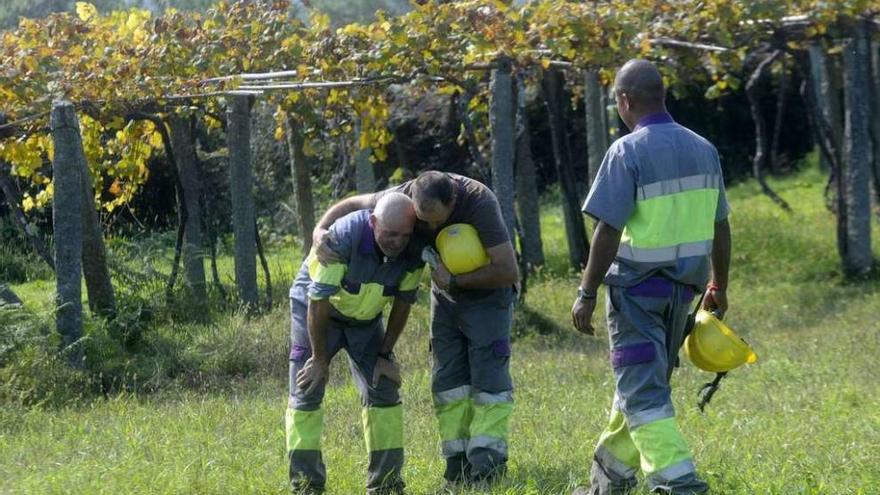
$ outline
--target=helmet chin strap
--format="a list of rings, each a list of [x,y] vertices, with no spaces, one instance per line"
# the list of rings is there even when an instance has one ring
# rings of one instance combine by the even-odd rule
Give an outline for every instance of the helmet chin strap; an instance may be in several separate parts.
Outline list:
[[[699,391],[700,400],[698,403],[698,407],[701,412],[705,412],[705,408],[709,403],[713,396],[720,386],[721,380],[726,376],[728,372],[720,372],[716,374],[715,379],[711,382],[704,384]]]
[[[701,413],[705,413],[705,409],[720,386],[720,381],[728,374],[726,372],[717,373],[713,381],[703,385],[697,393],[700,399],[697,405]],[[693,311],[688,316],[684,333],[684,337],[688,336],[694,328],[697,312],[699,311],[705,296],[705,290],[702,290],[699,298]]]

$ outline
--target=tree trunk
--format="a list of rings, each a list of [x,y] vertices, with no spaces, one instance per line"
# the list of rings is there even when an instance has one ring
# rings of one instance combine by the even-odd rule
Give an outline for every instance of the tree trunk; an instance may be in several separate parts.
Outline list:
[[[312,241],[312,235],[315,225],[315,217],[311,181],[311,171],[310,166],[303,151],[303,136],[301,126],[293,115],[289,115],[287,121],[288,125],[287,136],[291,170],[293,181],[294,201],[297,214],[297,222],[302,244],[302,258],[306,257],[311,249]]]
[[[169,172],[173,179],[175,188],[177,205],[178,222],[174,256],[170,274],[167,281],[165,291],[166,301],[170,303],[173,297],[173,289],[176,282],[180,262],[181,252],[188,215],[186,208],[185,194],[183,184],[177,166],[177,159],[166,124],[159,115],[138,111],[132,111],[125,118],[129,120],[144,120],[152,122],[159,133],[161,137],[167,160],[170,165]]]
[[[515,181],[514,176],[515,144],[515,123],[513,89],[513,80],[511,74],[511,64],[509,60],[501,58],[498,62],[498,68],[492,70],[491,82],[490,117],[490,128],[492,143],[492,186],[500,205],[502,214],[510,239],[515,240],[515,221],[514,198]]]
[[[871,138],[873,162],[872,170],[874,179],[873,183],[875,196],[875,200],[880,204],[880,43],[873,41],[870,44],[870,55],[871,77],[870,85],[871,93],[871,117],[870,119],[872,140]]]
[[[844,271],[850,276],[862,276],[870,272],[873,262],[871,247],[870,196],[871,166],[872,160],[869,105],[864,104],[870,100],[869,47],[868,27],[863,21],[856,24],[854,36],[844,42],[843,56],[844,66],[845,117],[844,144],[844,180],[846,195],[846,250],[843,262]]]
[[[362,194],[375,192],[376,188],[376,180],[374,166],[370,159],[371,152],[369,148],[361,148],[361,120],[359,117],[355,119],[355,137],[353,145],[353,154],[355,163],[356,175],[356,189],[358,194]]]
[[[545,262],[541,235],[539,198],[537,187],[537,178],[531,148],[526,104],[525,85],[522,76],[517,76],[517,111],[516,115],[517,131],[515,170],[516,178],[516,201],[518,209],[518,216],[522,232],[520,239],[521,256],[525,262],[526,272],[538,266],[542,266]]]
[[[184,233],[184,242],[182,251],[185,282],[191,294],[197,301],[206,302],[206,284],[204,264],[204,255],[201,220],[201,183],[197,168],[192,127],[192,118],[188,116],[172,115],[170,119],[171,135],[172,144],[177,162],[178,173],[182,183],[187,215]]]
[[[252,309],[257,307],[259,300],[256,277],[255,220],[255,210],[253,192],[253,178],[250,149],[251,143],[251,100],[249,96],[232,96],[227,109],[227,132],[230,178],[230,194],[232,209],[232,219],[235,242],[235,279],[241,303]]]
[[[479,180],[486,182],[491,172],[482,153],[479,148],[479,143],[477,139],[473,123],[470,117],[468,108],[473,97],[472,93],[465,91],[463,94],[455,93],[456,101],[456,105],[458,117],[464,128],[468,149],[480,176]]]
[[[7,163],[0,161],[0,191],[5,196],[6,202],[9,206],[15,225],[19,227],[23,236],[27,239],[35,253],[47,263],[54,272],[55,268],[54,259],[49,248],[41,237],[34,232],[21,209],[21,199],[20,194],[10,176],[11,167]]]
[[[116,304],[114,290],[107,265],[106,250],[104,242],[103,233],[94,199],[94,191],[87,162],[84,154],[79,154],[78,159],[81,168],[82,202],[82,269],[86,284],[90,311],[94,314],[107,318],[114,318],[116,311]]]
[[[577,271],[581,270],[587,261],[589,250],[584,224],[576,192],[576,185],[572,176],[570,162],[566,159],[571,155],[568,151],[569,147],[564,125],[561,97],[562,88],[561,73],[556,69],[550,69],[544,73],[542,80],[542,91],[548,109],[552,146],[560,192],[571,267]]]
[[[272,288],[271,275],[268,262],[265,256],[260,234],[255,220],[254,222],[255,242],[258,255],[264,275],[266,287],[266,308],[271,309],[273,300],[272,295]]]
[[[842,260],[846,251],[846,223],[845,192],[843,188],[842,173],[843,168],[840,150],[840,142],[837,138],[836,124],[830,120],[832,113],[830,108],[838,101],[836,97],[830,97],[834,92],[825,92],[829,87],[830,74],[828,70],[825,49],[819,44],[814,42],[809,45],[808,58],[801,56],[801,68],[809,65],[810,75],[804,75],[804,81],[810,81],[803,94],[819,143],[824,166],[829,172],[829,177],[825,187],[824,196],[828,207],[837,217],[836,233],[838,253]]]
[[[607,117],[602,94],[603,90],[598,77],[598,70],[585,70],[584,74],[585,90],[585,109],[587,136],[588,168],[589,178],[588,187],[592,186],[607,149],[607,132],[605,124]]]
[[[770,156],[771,168],[772,173],[777,174],[781,171],[781,166],[779,152],[781,134],[785,109],[788,81],[788,76],[787,65],[783,54],[780,65],[780,81],[777,90],[777,101],[776,110]]]
[[[617,120],[617,109],[612,105],[613,99],[609,96],[612,89],[610,88],[603,88],[601,93],[603,110],[602,115],[603,134],[604,142],[604,148],[607,150],[610,146],[612,142],[612,137],[610,131],[609,123],[611,119]]]
[[[54,188],[53,211],[53,224],[55,237],[56,291],[56,328],[62,339],[62,343],[68,362],[75,367],[81,367],[83,363],[83,353],[81,347],[76,344],[82,336],[83,327],[81,298],[82,248],[82,167],[78,158],[84,152],[74,105],[66,101],[58,101],[53,104],[51,123],[54,147],[53,178]]]
[[[787,202],[775,193],[766,182],[763,171],[768,155],[768,136],[765,119],[761,111],[760,102],[757,85],[766,70],[782,52],[777,50],[760,62],[750,77],[746,85],[746,93],[749,101],[756,134],[756,149],[753,161],[753,173],[761,188],[763,193],[769,197],[786,211],[792,211]]]
[[[836,149],[840,159],[840,144],[842,140],[842,118],[839,95],[839,88],[836,82],[836,78],[831,76],[830,62],[826,54],[825,49],[821,41],[811,41],[808,46],[812,84],[817,105],[825,122],[830,125],[833,142],[837,144]],[[823,171],[832,169],[827,157],[823,156],[820,162]]]

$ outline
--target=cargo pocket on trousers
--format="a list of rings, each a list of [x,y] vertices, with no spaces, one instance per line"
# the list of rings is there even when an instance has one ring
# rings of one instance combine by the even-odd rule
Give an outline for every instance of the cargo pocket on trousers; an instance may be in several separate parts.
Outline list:
[[[306,360],[310,353],[310,349],[305,346],[294,344],[291,348],[289,359],[295,362],[300,363]]]

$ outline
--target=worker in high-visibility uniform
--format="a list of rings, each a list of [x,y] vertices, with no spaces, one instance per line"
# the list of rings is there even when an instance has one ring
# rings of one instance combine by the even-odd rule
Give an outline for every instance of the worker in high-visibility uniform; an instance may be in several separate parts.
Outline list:
[[[314,237],[317,255],[329,261],[334,257],[322,249],[327,229],[340,216],[355,209],[371,207],[380,198],[392,192],[402,192],[413,199],[419,220],[416,229],[426,241],[433,244],[439,231],[448,226],[460,223],[473,227],[486,254],[488,263],[470,272],[454,274],[442,263],[432,273],[431,313],[432,387],[435,410],[439,425],[442,454],[446,462],[443,478],[452,483],[490,482],[505,474],[507,469],[509,422],[513,407],[513,386],[510,373],[510,334],[512,325],[514,286],[520,278],[514,250],[495,194],[480,182],[463,176],[435,171],[420,173],[417,178],[383,192],[346,198],[329,209],[316,226]]]
[[[321,493],[325,488],[326,472],[321,453],[322,403],[330,361],[339,350],[345,349],[348,355],[351,372],[363,402],[363,428],[369,454],[367,493],[402,493],[404,485],[401,476],[403,461],[403,417],[399,392],[400,371],[391,352],[407,321],[423,270],[419,246],[410,241],[416,219],[412,201],[405,195],[398,193],[384,196],[373,211],[360,210],[340,218],[330,230],[329,246],[339,257],[339,261],[321,265],[313,253],[306,259],[290,291],[291,311],[290,390],[286,421],[287,445],[291,486],[298,493]],[[386,330],[383,330],[382,310],[392,302]]]
[[[661,75],[652,63],[642,60],[630,60],[618,71],[614,85],[619,115],[632,132],[614,142],[606,154],[582,210],[598,220],[587,264],[572,311],[573,324],[581,332],[593,334],[591,320],[600,283],[608,285],[606,306],[611,360],[616,388],[608,426],[601,435],[594,454],[589,491],[580,488],[576,493],[602,495],[624,493],[636,484],[635,474],[643,470],[648,486],[655,492],[678,494],[705,493],[709,486],[698,477],[690,450],[676,422],[669,381],[684,337],[683,332],[694,294],[708,286],[702,306],[723,315],[727,308],[726,292],[731,248],[728,209],[718,154],[713,144],[674,121],[665,108],[665,90]]]

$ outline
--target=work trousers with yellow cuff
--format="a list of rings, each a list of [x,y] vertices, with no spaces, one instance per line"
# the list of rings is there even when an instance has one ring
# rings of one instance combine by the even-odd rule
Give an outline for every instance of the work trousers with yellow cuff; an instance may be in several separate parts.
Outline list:
[[[384,336],[384,328],[380,317],[371,322],[358,325],[331,318],[326,337],[327,350],[331,359],[341,350],[345,350],[348,355],[351,374],[360,393],[363,406],[363,427],[369,459],[366,487],[368,493],[402,493],[404,484],[400,473],[404,462],[403,441],[403,418],[398,385],[383,375],[375,388],[372,384],[372,376]],[[307,327],[307,306],[295,299],[291,299],[291,335],[289,400],[286,415],[286,433],[290,480],[293,488],[317,492],[323,491],[327,478],[326,470],[321,453],[321,438],[323,422],[322,402],[325,391],[323,384],[307,395],[296,384],[296,375],[312,354]]]
[[[684,335],[685,324],[694,293],[690,287],[660,278],[652,278],[632,288],[609,287],[606,305],[612,365],[615,379],[616,391],[609,423],[601,436],[595,452],[591,474],[591,495],[613,495],[627,493],[636,483],[636,474],[641,470],[650,489],[655,492],[673,494],[699,494],[708,491],[708,485],[697,476],[692,454],[677,424],[671,398],[670,379]]]
[[[479,291],[473,295],[457,293],[452,300],[447,294],[433,291],[431,307],[432,387],[436,415],[439,423],[442,453],[447,463],[445,478],[453,482],[462,479],[487,479],[504,473],[508,456],[508,437],[510,416],[513,408],[513,390],[510,372],[510,333],[512,321],[512,288]]]

